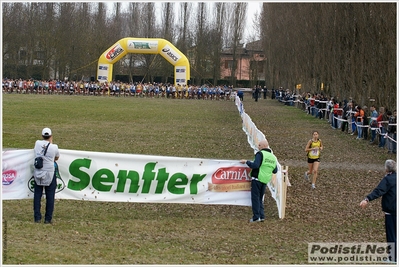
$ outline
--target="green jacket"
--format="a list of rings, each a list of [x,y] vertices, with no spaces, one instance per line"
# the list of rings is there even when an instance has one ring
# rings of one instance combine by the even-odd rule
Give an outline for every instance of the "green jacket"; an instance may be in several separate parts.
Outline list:
[[[271,180],[273,173],[277,173],[277,161],[276,157],[272,154],[271,150],[266,148],[261,150],[256,153],[254,161],[247,161],[246,164],[252,169],[250,173],[251,177],[257,178],[257,179],[263,183],[267,183]]]
[[[259,181],[266,184],[270,181],[274,173],[278,172],[277,171],[277,160],[275,156],[271,153],[263,150],[261,151],[263,155],[262,164],[260,165],[258,177]]]

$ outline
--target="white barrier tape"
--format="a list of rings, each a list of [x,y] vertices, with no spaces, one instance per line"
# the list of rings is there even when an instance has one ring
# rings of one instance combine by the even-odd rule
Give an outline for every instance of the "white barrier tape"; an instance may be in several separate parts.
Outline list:
[[[381,124],[383,123],[387,123],[389,127],[390,126],[396,126],[396,124],[389,123],[389,121],[382,121],[378,122]],[[339,118],[334,116],[337,120],[344,121],[348,121],[348,122],[351,120],[347,120]],[[366,117],[371,120],[373,121],[378,119],[376,118],[370,117]],[[324,111],[329,109],[318,109],[320,112],[320,110]],[[316,109],[316,107],[311,107],[311,109]],[[353,112],[348,112],[351,113],[353,114],[357,112],[355,112],[351,111]],[[366,126],[364,127],[368,127],[370,126]],[[343,109],[338,109],[341,110]],[[307,107],[309,107],[308,105]],[[353,123],[355,123],[354,121]]]
[[[358,125],[357,126],[356,121],[352,121],[352,123],[349,119],[347,120],[337,117],[334,116],[335,119],[339,121],[347,121],[347,122],[352,124],[356,124],[356,126],[360,127],[369,128],[373,130],[375,129],[379,129],[381,127],[372,127],[369,125]],[[396,126],[396,124],[390,124],[388,123],[388,126]],[[380,123],[387,123],[387,122],[383,122],[383,121]]]
[[[389,139],[394,142],[397,143],[397,141],[389,136],[388,133],[386,133],[382,134],[380,129],[378,128],[376,129],[376,133],[382,136],[384,137],[382,138]]]

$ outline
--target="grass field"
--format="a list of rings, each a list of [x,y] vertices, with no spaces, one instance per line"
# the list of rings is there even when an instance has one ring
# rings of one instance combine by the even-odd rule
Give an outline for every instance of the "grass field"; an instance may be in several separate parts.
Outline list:
[[[359,203],[375,186],[384,175],[384,163],[391,155],[365,141],[332,129],[326,121],[314,119],[299,109],[282,105],[275,100],[263,99],[256,103],[246,95],[244,99],[245,109],[259,129],[265,134],[280,163],[289,167],[289,178],[292,186],[288,188],[286,219],[279,219],[275,202],[267,191],[265,202],[266,222],[249,225],[248,220],[251,216],[251,207],[220,205],[92,202],[63,200],[56,200],[53,225],[34,224],[32,200],[2,201],[3,231],[3,264],[173,264],[308,264],[308,242],[385,242],[384,222],[379,200],[373,201],[366,210],[359,209]],[[253,153],[241,128],[241,120],[234,102],[189,100],[43,95],[7,95],[3,96],[3,148],[33,148],[35,140],[40,139],[41,128],[48,127],[52,129],[55,143],[62,149],[218,159],[253,159]],[[304,181],[303,174],[307,167],[304,147],[311,136],[312,130],[318,130],[325,147],[323,151],[319,177],[316,190],[311,191],[310,184]]]

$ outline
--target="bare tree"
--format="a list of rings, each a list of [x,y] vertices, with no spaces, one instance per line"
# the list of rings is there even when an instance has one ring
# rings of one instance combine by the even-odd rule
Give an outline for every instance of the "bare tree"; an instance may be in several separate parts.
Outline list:
[[[130,2],[129,5],[128,10],[127,12],[129,16],[127,17],[126,22],[127,22],[126,27],[128,30],[130,38],[131,37],[139,37],[140,35],[140,30],[142,27],[142,22],[140,18],[140,15],[142,7],[142,3],[138,2]],[[132,53],[127,56],[128,58],[128,70],[130,82],[134,80],[133,77],[135,66],[135,61],[140,62],[142,59],[142,55],[137,55]]]
[[[175,39],[175,27],[174,29],[175,23],[175,16],[174,3],[169,2],[166,2],[162,3],[162,19],[163,33],[162,31],[163,38],[173,43]]]
[[[203,82],[205,76],[206,62],[204,57],[207,53],[208,48],[207,46],[210,41],[207,37],[208,29],[208,17],[207,2],[199,2],[197,5],[197,22],[195,32],[195,60],[192,68],[194,72],[195,81],[194,82],[198,84]]]
[[[293,3],[288,4],[272,3],[264,3],[262,13],[262,40],[268,63],[268,78],[275,85],[293,88],[296,83],[302,83],[302,91],[327,94],[341,100],[352,98],[360,105],[370,105],[369,99],[375,99],[375,104],[393,108],[396,104],[396,15],[395,3],[313,3],[309,4]],[[272,35],[274,40],[269,40]]]
[[[246,43],[247,42],[253,42],[259,40],[261,35],[261,18],[260,11],[255,11],[252,18],[252,30],[247,37]]]
[[[210,59],[211,62],[213,83],[215,86],[220,78],[221,69],[221,62],[220,60],[221,56],[221,52],[223,48],[223,39],[226,33],[224,29],[226,28],[226,16],[227,18],[226,9],[226,3],[222,2],[215,2],[214,5],[214,19],[211,28],[210,37],[212,41],[210,45],[211,58]]]
[[[141,20],[145,21],[143,29],[144,29],[144,36],[142,37],[149,38],[153,38],[157,37],[157,31],[156,26],[155,19],[157,15],[155,12],[155,4],[152,2],[147,2],[143,4],[143,7],[140,18]],[[145,76],[150,75],[150,68],[155,56],[150,54],[147,54],[143,55],[145,70]]]
[[[162,27],[163,25],[162,32],[162,38],[172,43],[174,42],[175,38],[175,8],[174,3],[168,2],[163,2],[162,5]],[[154,68],[157,67],[159,72],[162,76],[163,82],[167,82],[169,78],[172,78],[173,70],[173,66],[163,58],[158,57],[154,56],[157,58],[157,62],[154,62]]]
[[[153,2],[144,2],[143,5],[140,18],[143,22],[144,20],[143,27],[142,36],[139,37],[150,38],[158,37],[155,35],[157,34],[156,29],[156,25],[155,18],[159,15],[155,13],[155,3]]]
[[[230,28],[231,39],[230,46],[232,50],[232,55],[231,74],[231,78],[230,83],[234,86],[236,86],[236,76],[238,57],[241,51],[242,46],[241,41],[242,43],[243,32],[246,20],[247,9],[248,3],[242,2],[235,2],[233,5],[233,12],[232,12],[229,20],[231,29]]]
[[[74,3],[58,3],[58,9],[59,13],[58,17],[56,30],[57,42],[57,53],[55,58],[56,62],[58,77],[62,79],[70,75],[70,70],[74,68],[74,63],[77,61],[72,56],[75,49],[73,45],[74,36],[73,34],[75,26],[74,21],[75,15],[74,17],[76,7]]]
[[[180,5],[179,19],[177,20],[181,23],[177,23],[176,28],[177,26],[178,32],[177,40],[176,44],[180,51],[184,54],[186,54],[188,49],[192,44],[191,37],[189,19],[190,21],[190,15],[192,12],[192,2],[181,2]]]
[[[31,40],[27,34],[28,20],[29,6],[26,4],[15,2],[17,3],[2,3],[3,11],[3,44],[2,48],[3,73],[3,77],[18,77],[18,67],[20,62],[23,66],[29,66],[31,62],[29,62],[31,50],[28,50],[28,46]],[[20,32],[16,33],[16,29],[20,29]]]

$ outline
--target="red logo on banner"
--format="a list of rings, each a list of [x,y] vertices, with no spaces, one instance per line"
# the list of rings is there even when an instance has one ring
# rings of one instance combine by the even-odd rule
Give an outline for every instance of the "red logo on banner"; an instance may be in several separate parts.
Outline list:
[[[7,170],[2,173],[2,184],[5,185],[9,185],[16,179],[17,173],[15,170]]]
[[[111,60],[115,59],[118,56],[124,52],[124,49],[118,44],[116,45],[111,49],[109,51],[106,55],[106,59]]]
[[[240,183],[250,181],[250,177],[249,174],[251,170],[250,168],[242,167],[226,167],[224,168],[219,168],[212,176],[212,183],[215,184]]]

